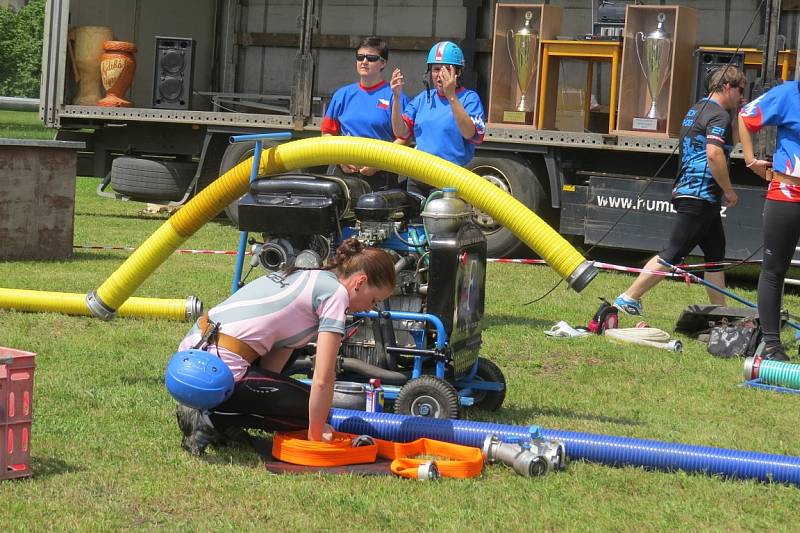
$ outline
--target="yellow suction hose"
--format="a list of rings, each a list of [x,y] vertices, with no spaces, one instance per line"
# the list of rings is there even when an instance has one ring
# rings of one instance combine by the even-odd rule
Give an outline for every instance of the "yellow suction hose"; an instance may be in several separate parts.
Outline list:
[[[464,200],[487,213],[509,229],[536,252],[577,291],[582,290],[597,274],[596,268],[555,231],[519,201],[470,171],[432,155],[400,145],[376,140],[352,137],[329,136],[292,141],[265,150],[261,155],[259,175],[276,174],[299,168],[337,163],[349,163],[376,167],[407,176],[438,188],[455,187]],[[86,302],[94,315],[107,318],[123,305],[143,281],[190,236],[232,202],[247,192],[252,161],[251,157],[230,170],[208,186],[167,221],[137,249],[99,288],[88,295]]]
[[[0,308],[6,308],[31,312],[58,312],[69,315],[88,316],[93,316],[86,302],[86,295],[78,293],[68,293],[15,289],[0,288]],[[150,318],[160,318],[178,320],[195,320],[202,312],[202,304],[196,297],[192,296],[185,300],[175,299],[163,299],[131,297],[119,307],[118,314],[122,316]]]

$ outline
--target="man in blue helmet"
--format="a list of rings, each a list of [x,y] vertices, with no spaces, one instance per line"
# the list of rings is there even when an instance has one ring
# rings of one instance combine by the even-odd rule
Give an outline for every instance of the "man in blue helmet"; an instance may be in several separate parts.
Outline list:
[[[460,79],[464,64],[464,53],[455,43],[444,41],[438,43],[431,48],[427,58],[428,69],[425,81],[426,89],[401,109],[400,104],[404,86],[404,77],[399,68],[394,70],[390,84],[395,97],[392,104],[392,125],[395,136],[407,142],[413,136],[417,149],[436,155],[458,165],[466,165],[474,156],[475,146],[482,143],[485,131],[485,118],[484,109],[477,93],[461,86]],[[408,179],[408,190],[426,195],[431,188]]]

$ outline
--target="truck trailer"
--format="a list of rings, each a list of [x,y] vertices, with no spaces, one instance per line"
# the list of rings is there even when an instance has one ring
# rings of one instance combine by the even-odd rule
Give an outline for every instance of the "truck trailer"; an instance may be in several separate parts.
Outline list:
[[[99,177],[98,193],[140,201],[180,204],[252,153],[252,145],[228,143],[232,134],[291,131],[295,139],[319,135],[322,116],[334,90],[356,80],[352,55],[362,36],[377,35],[385,39],[391,51],[387,71],[399,66],[404,71],[409,97],[422,90],[426,55],[432,44],[446,39],[458,43],[466,55],[463,83],[480,94],[488,115],[486,135],[468,168],[519,199],[576,244],[645,251],[661,250],[673,212],[669,194],[679,165],[676,132],[642,132],[625,125],[645,102],[614,71],[635,79],[626,47],[635,45],[637,31],[625,23],[626,12],[643,8],[675,15],[671,31],[675,44],[669,114],[679,119],[702,93],[709,70],[730,63],[745,67],[752,97],[782,79],[794,79],[798,12],[781,8],[780,0],[715,0],[636,3],[620,1],[564,0],[507,4],[486,0],[48,0],[46,12],[39,116],[47,127],[57,129],[57,139],[83,141],[87,147],[79,159],[79,175]],[[81,101],[80,36],[88,28],[102,28],[116,40],[135,44],[135,72],[126,95],[131,107],[106,107]],[[765,184],[745,168],[739,149],[732,156],[731,177],[740,199],[737,207],[722,212],[728,238],[727,253],[730,259],[759,259]],[[534,110],[515,115],[502,95],[519,95],[508,47],[508,30],[519,30],[524,21],[519,14],[533,10],[541,22],[535,74],[529,93],[535,95]],[[475,210],[474,220],[487,237],[490,258],[526,253],[523,244],[486,214]],[[599,43],[598,49],[612,50],[608,57],[575,54]],[[227,211],[235,219],[234,204]]]

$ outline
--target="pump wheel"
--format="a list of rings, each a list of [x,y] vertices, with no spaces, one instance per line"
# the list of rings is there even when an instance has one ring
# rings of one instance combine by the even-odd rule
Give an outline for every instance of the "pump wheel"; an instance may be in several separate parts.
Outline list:
[[[406,383],[400,390],[395,402],[395,412],[399,414],[407,414],[442,419],[457,419],[459,415],[459,401],[458,394],[454,387],[447,382],[430,375],[424,375]]]
[[[498,409],[504,401],[506,393],[506,380],[504,375],[500,368],[493,362],[479,356],[476,380],[503,384],[504,388],[500,391],[474,390],[473,394],[474,402],[473,406],[489,411],[494,411]]]
[[[159,161],[127,156],[114,158],[110,174],[111,180],[111,188],[118,193],[136,201],[178,201],[182,199],[194,177],[197,167],[196,163],[172,161]]]
[[[255,142],[243,142],[239,143],[234,143],[227,146],[221,160],[219,171],[220,176],[243,161],[253,156],[255,148]],[[232,223],[238,227],[238,199],[225,207],[225,213]],[[262,150],[265,150],[276,145],[276,143],[265,140],[262,143]]]
[[[541,216],[542,212],[547,207],[546,194],[544,188],[529,164],[521,159],[509,156],[505,157],[474,157],[467,166],[468,169],[514,197],[533,211]],[[496,258],[510,256],[526,252],[527,248],[511,231],[504,227],[490,215],[474,208],[473,221],[482,230],[487,240],[487,252],[489,257]]]

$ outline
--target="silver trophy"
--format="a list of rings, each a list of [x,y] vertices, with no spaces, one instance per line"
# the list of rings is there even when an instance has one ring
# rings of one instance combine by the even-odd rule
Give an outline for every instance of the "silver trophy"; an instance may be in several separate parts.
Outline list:
[[[510,29],[506,33],[506,39],[508,51],[511,62],[521,94],[521,98],[516,110],[522,112],[530,111],[526,98],[526,93],[535,75],[538,52],[538,33],[530,26],[534,14],[530,11],[526,11],[524,27],[516,32]]]
[[[651,99],[651,106],[645,118],[658,120],[662,118],[658,113],[657,106],[657,99],[669,75],[671,66],[671,54],[673,42],[670,35],[663,28],[666,17],[665,13],[658,13],[658,28],[646,35],[642,32],[637,32],[635,41],[638,60],[645,78]],[[654,125],[646,129],[656,129],[657,122],[648,121]],[[640,43],[643,50],[640,54]]]

